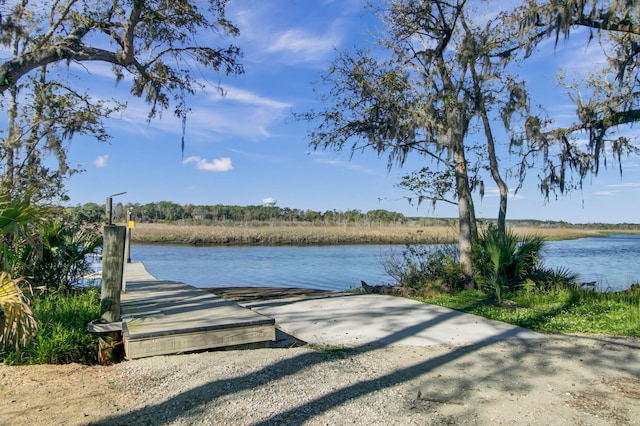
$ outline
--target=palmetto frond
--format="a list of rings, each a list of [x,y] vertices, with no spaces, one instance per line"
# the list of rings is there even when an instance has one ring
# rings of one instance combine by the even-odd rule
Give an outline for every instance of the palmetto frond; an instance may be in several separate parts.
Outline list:
[[[0,341],[0,349],[13,346],[18,350],[20,346],[26,345],[37,325],[27,300],[19,286],[24,280],[20,278],[13,279],[7,272],[0,272],[0,324],[1,328]]]

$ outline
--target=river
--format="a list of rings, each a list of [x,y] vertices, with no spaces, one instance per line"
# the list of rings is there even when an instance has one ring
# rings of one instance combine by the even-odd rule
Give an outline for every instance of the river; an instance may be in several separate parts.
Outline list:
[[[624,234],[613,234],[606,237],[594,237],[560,241],[548,242],[542,253],[544,264],[553,268],[564,268],[579,274],[581,282],[596,282],[598,291],[614,291],[626,289],[631,283],[640,283],[640,235]]]
[[[151,245],[133,245],[131,249],[131,261],[141,261],[152,275],[160,279],[177,280],[199,287],[244,286],[298,287],[328,290],[345,290],[360,287],[361,279],[370,284],[390,283],[392,279],[385,274],[381,264],[391,251],[400,250],[401,246],[356,245],[336,246],[272,247],[206,247]],[[617,235],[612,236],[548,242],[542,254],[544,265],[554,268],[564,268],[580,274],[580,281],[596,281],[598,290],[621,290],[640,280],[640,235]]]

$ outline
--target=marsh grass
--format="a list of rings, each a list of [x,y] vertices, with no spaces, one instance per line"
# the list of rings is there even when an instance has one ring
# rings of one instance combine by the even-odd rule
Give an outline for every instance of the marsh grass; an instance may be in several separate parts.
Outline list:
[[[205,245],[326,245],[349,244],[403,244],[407,243],[424,244],[447,242],[452,239],[452,229],[444,226],[423,228],[404,226],[326,226],[310,225],[242,226],[157,224],[144,223],[135,226],[132,233],[132,241],[136,243],[153,243]]]
[[[640,290],[635,286],[624,292],[604,293],[570,287],[560,287],[544,291],[539,290],[521,291],[507,295],[509,304],[499,303],[490,295],[476,290],[461,292],[457,294],[419,299],[424,302],[435,304],[524,327],[540,332],[551,333],[585,333],[621,335],[640,337]]]
[[[369,225],[351,224],[342,226],[297,224],[285,225],[200,225],[169,223],[138,223],[132,231],[131,238],[134,243],[207,245],[325,245],[348,244],[418,244],[455,243],[457,239],[456,228],[448,226],[386,225]],[[549,240],[556,240],[605,235],[614,231],[604,230],[564,228],[513,227],[515,235],[530,235],[535,234]]]

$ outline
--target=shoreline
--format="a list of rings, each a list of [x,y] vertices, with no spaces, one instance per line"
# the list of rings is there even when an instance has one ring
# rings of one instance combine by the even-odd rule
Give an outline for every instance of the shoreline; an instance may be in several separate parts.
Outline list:
[[[131,234],[131,243],[136,244],[206,246],[310,246],[355,245],[457,244],[456,229],[446,226],[389,225],[385,226],[363,226],[359,225],[339,226],[297,225],[260,226],[222,225],[195,225],[148,223],[135,224]],[[611,234],[640,234],[640,230],[632,229],[594,229],[572,228],[530,227],[510,227],[518,236],[541,235],[550,241],[575,239],[591,237],[605,237]]]

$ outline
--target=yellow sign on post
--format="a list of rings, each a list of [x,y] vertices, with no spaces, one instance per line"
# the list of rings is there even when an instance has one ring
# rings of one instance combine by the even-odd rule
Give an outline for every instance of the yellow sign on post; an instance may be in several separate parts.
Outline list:
[[[134,221],[128,221],[128,227],[129,229],[133,229],[134,227]]]

